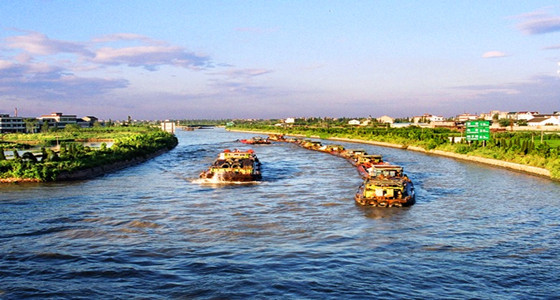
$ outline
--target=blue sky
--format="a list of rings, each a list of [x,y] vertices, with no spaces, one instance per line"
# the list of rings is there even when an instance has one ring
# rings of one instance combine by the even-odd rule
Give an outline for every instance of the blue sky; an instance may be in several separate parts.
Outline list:
[[[102,119],[124,119],[129,115],[136,119],[278,118],[308,116],[328,117],[411,116],[425,113],[452,116],[466,112],[479,113],[494,110],[513,111],[528,110],[546,113],[560,110],[560,2],[556,1],[184,1],[18,1],[0,1],[0,113],[13,113],[15,106],[23,116],[36,116],[56,111],[80,115],[94,115]]]

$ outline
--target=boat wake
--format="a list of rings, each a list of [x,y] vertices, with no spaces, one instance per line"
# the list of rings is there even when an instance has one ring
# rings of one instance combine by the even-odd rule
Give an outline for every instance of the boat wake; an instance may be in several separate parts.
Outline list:
[[[212,178],[199,178],[191,180],[191,183],[202,185],[251,185],[258,184],[261,182],[259,181],[225,181],[219,178],[214,177]]]

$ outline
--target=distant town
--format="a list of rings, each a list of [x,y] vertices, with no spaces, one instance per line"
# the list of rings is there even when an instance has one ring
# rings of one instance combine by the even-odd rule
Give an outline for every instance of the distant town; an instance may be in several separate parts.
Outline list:
[[[475,120],[489,120],[493,128],[502,128],[506,130],[560,130],[560,111],[555,111],[547,114],[534,111],[506,112],[500,111],[490,111],[489,113],[475,114],[465,113],[452,117],[447,117],[429,114],[404,118],[394,118],[386,115],[376,118],[352,118],[347,120],[347,125],[360,126],[367,126],[374,122],[388,125],[393,128],[412,126],[435,128],[462,128],[465,122]],[[94,116],[85,116],[80,118],[76,115],[55,112],[37,117],[22,117],[17,115],[17,108],[14,115],[6,114],[0,114],[0,133],[31,133],[42,132],[54,129],[63,129],[69,126],[84,128],[99,126],[127,125],[137,121],[130,118],[123,121],[101,120]],[[276,126],[296,125],[298,120],[308,118],[287,118],[279,120]]]
[[[94,116],[85,116],[80,118],[76,115],[68,114],[64,114],[60,112],[55,112],[37,117],[25,117],[17,116],[17,109],[14,116],[10,116],[9,114],[0,114],[0,133],[31,133],[44,132],[53,129],[63,129],[69,126],[72,126],[82,128],[88,128],[97,126],[127,125],[133,123],[130,117],[124,121],[101,120]]]
[[[439,128],[464,129],[465,122],[477,120],[484,120],[489,121],[493,130],[511,130],[515,131],[520,130],[539,130],[560,131],[560,111],[555,111],[549,114],[544,114],[534,111],[507,112],[497,111],[492,111],[488,113],[476,114],[465,113],[452,117],[445,117],[437,115],[427,114],[404,118],[395,118],[385,115],[375,118],[371,117],[365,118],[323,118],[323,120],[330,121],[338,120],[338,124],[342,119],[346,125],[357,126],[368,126],[373,124],[371,123],[384,124],[390,127],[395,128],[413,126],[429,128]],[[315,118],[304,118],[286,118],[275,124],[277,126],[286,126],[297,125],[303,123],[308,123],[308,119],[316,119]]]

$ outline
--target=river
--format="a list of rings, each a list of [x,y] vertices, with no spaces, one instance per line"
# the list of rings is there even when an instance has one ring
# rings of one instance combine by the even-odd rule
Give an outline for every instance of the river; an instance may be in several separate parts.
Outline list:
[[[345,160],[327,154],[306,150],[291,144],[256,145],[252,147],[263,164],[263,181],[257,184],[241,185],[205,185],[196,180],[200,171],[206,169],[222,149],[249,148],[235,141],[253,134],[227,132],[221,128],[177,132],[180,144],[171,151],[142,164],[90,180],[61,183],[10,185],[0,186],[0,299],[41,298],[107,299],[116,298],[164,299],[243,299],[294,298],[301,299],[428,298],[541,299],[560,297],[560,184],[546,179],[478,164],[403,150],[370,145],[344,144],[349,148],[362,148],[371,154],[382,154],[385,160],[402,166],[416,186],[417,202],[410,208],[364,208],[355,204],[353,196],[361,182],[357,171]]]

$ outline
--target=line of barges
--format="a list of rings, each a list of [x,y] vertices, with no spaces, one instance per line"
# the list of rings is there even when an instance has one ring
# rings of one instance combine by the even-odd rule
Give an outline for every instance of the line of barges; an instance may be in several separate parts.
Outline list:
[[[361,205],[367,206],[386,207],[397,207],[410,206],[415,203],[415,192],[413,183],[403,171],[403,167],[385,162],[384,162],[381,155],[371,155],[362,149],[347,149],[343,146],[334,144],[324,145],[320,142],[306,139],[289,138],[279,135],[270,135],[269,140],[286,142],[295,144],[306,149],[323,152],[346,159],[355,167],[360,175],[364,180],[354,197],[356,202]]]

